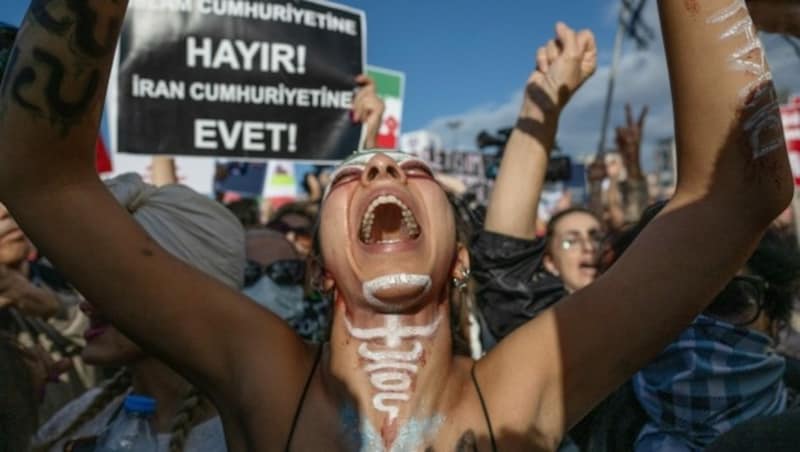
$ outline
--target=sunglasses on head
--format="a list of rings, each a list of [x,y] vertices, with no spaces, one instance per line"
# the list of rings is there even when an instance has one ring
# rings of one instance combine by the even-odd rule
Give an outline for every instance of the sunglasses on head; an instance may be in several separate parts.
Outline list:
[[[279,260],[265,266],[251,260],[247,261],[245,269],[245,288],[256,284],[261,277],[265,276],[269,278],[278,285],[298,285],[303,283],[305,278],[305,262],[301,260],[293,259],[289,260]]]

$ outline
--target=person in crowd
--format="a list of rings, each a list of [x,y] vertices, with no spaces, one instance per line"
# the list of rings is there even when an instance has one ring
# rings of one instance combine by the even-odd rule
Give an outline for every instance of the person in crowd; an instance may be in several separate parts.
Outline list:
[[[585,450],[687,451],[702,451],[718,436],[740,423],[756,418],[778,414],[800,402],[786,386],[794,390],[786,364],[787,358],[775,352],[778,331],[789,320],[800,282],[800,253],[794,248],[786,247],[778,231],[769,228],[744,266],[691,325],[653,361],[636,374],[632,380],[604,402],[583,421],[578,433],[573,432]],[[641,220],[618,236],[606,254],[605,269],[621,256],[667,203],[662,201],[646,209]]]
[[[769,231],[743,269],[714,300],[713,304],[652,362],[635,375],[632,383],[637,399],[647,415],[647,421],[635,442],[635,451],[703,451],[717,437],[738,424],[752,419],[779,414],[799,401],[790,399],[785,383],[786,359],[774,350],[778,326],[788,320],[797,289],[799,262],[796,255],[791,257],[793,267],[778,268],[778,264],[788,257],[772,247],[777,239],[775,232]]]
[[[754,34],[736,36],[736,43],[718,39],[726,24],[707,24],[696,15],[711,16],[730,6],[728,0],[708,0],[697,5],[665,0],[659,2],[675,105],[680,181],[674,199],[604,276],[522,326],[477,361],[453,353],[450,302],[468,282],[469,257],[463,243],[459,243],[449,202],[424,163],[403,153],[359,152],[339,166],[321,204],[319,235],[321,285],[334,297],[330,343],[316,347],[305,343],[275,315],[242,300],[242,295],[163,252],[112,198],[94,173],[91,151],[102,101],[102,84],[87,93],[85,79],[71,70],[80,61],[80,73],[107,77],[114,51],[92,52],[83,40],[67,40],[77,29],[84,36],[114,37],[113,33],[87,33],[88,21],[72,21],[56,33],[40,8],[30,15],[15,48],[15,63],[0,91],[0,141],[0,197],[34,240],[113,324],[148,351],[161,357],[211,398],[221,414],[230,450],[412,450],[417,449],[552,450],[568,428],[677,336],[743,264],[774,217],[791,201],[792,183],[781,131],[761,128],[755,141],[748,127],[753,119],[778,113],[771,84],[757,85],[757,75],[730,69],[730,52]],[[527,83],[518,139],[536,141],[537,130],[555,137],[559,114],[571,94],[596,70],[594,35],[557,24],[556,37],[539,51],[536,68]],[[61,3],[63,14],[121,17],[127,4],[123,0],[75,7],[72,2]],[[51,55],[68,71],[57,92],[45,89],[49,66],[34,56]],[[513,237],[533,234],[532,213],[537,203],[509,199],[527,225]],[[530,164],[527,157],[510,183],[543,179],[544,164]],[[57,107],[63,92],[87,101],[67,111]],[[40,170],[38,178],[20,178],[32,167]],[[734,21],[748,18],[747,9],[736,11]],[[543,160],[550,148],[537,143]],[[85,248],[86,240],[103,254]]]
[[[603,238],[603,229],[600,222],[591,211],[578,207],[574,207],[563,211],[552,217],[547,227],[545,252],[542,261],[543,267],[551,274],[561,280],[567,293],[571,293],[592,283],[597,275],[597,262],[600,245]]]
[[[265,307],[285,321],[305,340],[320,343],[327,340],[330,317],[330,301],[318,291],[306,286],[306,259],[298,251],[295,245],[281,233],[271,229],[254,229],[247,232],[246,241],[247,264],[245,270],[244,293],[260,305]]]
[[[569,294],[590,284],[596,277],[599,245],[603,235],[601,223],[590,210],[574,207],[558,212],[548,221],[544,238],[518,238],[484,228],[478,232],[470,249],[470,257],[472,261],[472,275],[476,282],[477,302],[480,314],[482,344],[488,348],[520,326]],[[486,216],[496,214],[495,206],[490,202]]]
[[[637,121],[633,120],[630,105],[626,105],[626,126],[617,128],[617,143],[621,153],[606,154],[604,165],[597,176],[591,176],[591,171],[597,171],[596,165],[590,169],[590,181],[605,181],[609,186],[604,206],[594,211],[581,208],[568,208],[553,216],[547,224],[544,242],[530,235],[521,237],[512,235],[526,229],[522,221],[537,223],[540,216],[535,211],[529,219],[509,214],[508,208],[519,208],[501,200],[519,200],[523,206],[530,199],[539,199],[543,182],[531,183],[530,190],[519,190],[517,183],[519,174],[508,170],[499,172],[497,186],[489,206],[490,221],[471,246],[471,257],[475,262],[473,275],[478,282],[478,302],[483,318],[483,344],[489,346],[565,296],[590,284],[596,277],[599,246],[604,234],[604,222],[614,229],[622,226],[629,218],[637,218],[641,210],[639,205],[647,201],[646,184],[640,165],[639,149],[647,108],[643,110]],[[527,156],[525,148],[500,162],[508,168],[521,164],[516,155]],[[537,148],[551,149],[553,143],[539,134]],[[523,140],[509,140],[510,145],[516,145]],[[600,221],[594,212],[600,212],[604,221]],[[599,191],[600,184],[591,184]],[[593,194],[592,199],[601,199]]]
[[[271,217],[266,226],[267,228],[283,234],[288,241],[292,243],[300,257],[304,259],[311,253],[313,230],[316,223],[319,210],[319,206],[317,203],[308,201],[299,201],[287,204],[278,209]]]
[[[647,180],[641,166],[640,152],[645,120],[649,109],[645,106],[635,121],[630,104],[626,104],[626,125],[616,128],[616,151],[598,154],[595,161],[590,166],[587,173],[590,193],[590,208],[598,217],[602,218],[608,230],[613,232],[621,229],[627,224],[636,223],[647,204],[650,197]]]
[[[554,215],[546,225],[541,225],[540,199],[545,177],[545,170],[556,139],[552,127],[529,121],[525,109],[536,108],[525,103],[517,125],[510,134],[486,214],[485,222],[471,244],[472,276],[476,283],[476,299],[481,327],[481,340],[484,347],[489,348],[520,326],[560,300],[566,295],[584,287],[593,281],[596,274],[596,258],[598,242],[603,233],[602,225],[592,211],[578,208],[567,208]],[[536,238],[543,226],[545,233],[544,238]],[[546,50],[539,58],[547,57]]]
[[[36,449],[43,451],[60,451],[69,441],[98,436],[113,419],[126,395],[131,392],[152,396],[157,402],[154,427],[158,433],[159,451],[226,451],[221,421],[209,400],[165,363],[145,352],[114,326],[93,304],[86,302],[81,306],[92,321],[85,333],[86,345],[81,355],[86,363],[106,367],[122,368],[112,378],[101,386],[90,390],[64,407],[42,426],[36,436]],[[153,241],[177,258],[234,289],[241,289],[244,272],[244,232],[236,219],[225,207],[183,186],[169,185],[158,188],[145,184],[138,175],[126,174],[107,181],[108,188]]]

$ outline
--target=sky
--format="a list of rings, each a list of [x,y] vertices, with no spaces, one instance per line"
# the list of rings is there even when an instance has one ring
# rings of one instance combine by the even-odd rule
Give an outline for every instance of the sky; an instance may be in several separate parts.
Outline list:
[[[342,3],[365,11],[367,19],[367,63],[398,70],[406,74],[403,132],[424,129],[441,134],[447,147],[475,149],[475,136],[482,130],[492,131],[512,125],[521,103],[523,85],[534,65],[536,49],[553,36],[555,21],[561,20],[576,28],[590,28],[596,35],[600,52],[598,73],[576,94],[562,116],[558,140],[563,151],[575,155],[589,154],[597,150],[619,4],[619,0],[506,0],[410,1],[350,0]],[[651,110],[645,130],[645,156],[659,138],[669,137],[672,133],[672,113],[662,44],[659,38],[645,50],[639,50],[630,42],[626,42],[618,78],[611,127],[624,119],[624,102],[631,102],[636,109],[647,103]],[[780,37],[765,35],[764,40],[778,89],[800,93],[800,59]],[[1,0],[0,5],[0,21],[19,23],[27,7],[28,0]],[[647,23],[659,32],[656,0],[650,0],[643,15]],[[454,120],[462,121],[460,129],[454,134],[445,124]]]

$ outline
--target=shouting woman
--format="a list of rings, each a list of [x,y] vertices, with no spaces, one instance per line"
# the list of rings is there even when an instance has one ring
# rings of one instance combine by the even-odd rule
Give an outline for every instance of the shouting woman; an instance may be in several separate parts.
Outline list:
[[[28,234],[107,318],[145,350],[163,359],[210,397],[220,412],[230,450],[549,450],[557,446],[566,429],[661,350],[699,314],[750,255],[764,230],[791,200],[791,181],[769,68],[743,0],[659,1],[676,113],[679,183],[673,199],[605,276],[523,325],[477,362],[453,354],[449,312],[469,270],[468,254],[457,238],[454,217],[446,196],[424,164],[402,153],[359,153],[339,167],[321,208],[318,239],[322,284],[334,297],[330,343],[318,348],[306,344],[275,316],[249,303],[231,303],[242,295],[176,259],[153,242],[106,190],[93,171],[92,151],[117,30],[128,2],[35,1],[20,34],[0,91],[0,196]],[[560,113],[570,96],[596,69],[594,36],[557,25],[557,37],[540,50],[517,126],[523,143],[543,128],[554,135]],[[540,168],[520,177],[539,177]]]

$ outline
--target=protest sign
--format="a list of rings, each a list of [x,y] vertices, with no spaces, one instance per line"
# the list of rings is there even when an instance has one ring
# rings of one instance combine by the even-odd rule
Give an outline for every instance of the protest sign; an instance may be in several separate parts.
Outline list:
[[[376,147],[383,149],[397,149],[398,146],[402,122],[402,113],[405,79],[405,74],[401,72],[375,66],[369,66],[366,73],[374,80],[378,96],[381,97],[385,105],[385,110],[376,140]]]
[[[447,151],[423,148],[412,153],[429,163],[435,172],[454,177],[461,181],[466,188],[467,192],[472,193],[480,201],[488,201],[489,182],[486,180],[484,157],[480,152]]]
[[[118,151],[126,153],[252,158],[257,159],[272,158],[314,161],[335,161],[347,156],[358,146],[362,128],[350,119],[356,76],[364,71],[365,21],[363,12],[330,3],[313,1],[223,0],[131,0],[122,32],[109,99],[112,139]]]
[[[292,161],[270,161],[267,169],[266,180],[264,186],[262,196],[265,198],[286,198],[293,199],[298,195],[297,182],[295,175],[295,168]]]
[[[217,175],[215,182],[215,191],[219,193],[233,192],[244,198],[256,198],[261,196],[263,192],[267,169],[267,163],[257,162],[228,162],[224,163],[217,163]]]

